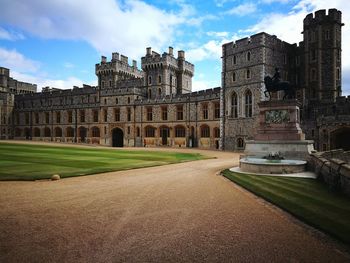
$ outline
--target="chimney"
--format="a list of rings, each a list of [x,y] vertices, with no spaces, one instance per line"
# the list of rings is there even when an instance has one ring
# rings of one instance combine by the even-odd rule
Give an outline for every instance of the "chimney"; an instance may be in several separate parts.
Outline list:
[[[101,63],[106,63],[107,59],[105,56],[101,56]]]
[[[170,56],[173,56],[173,47],[169,46],[169,51],[168,52]]]
[[[149,55],[151,55],[152,51],[151,52],[151,47],[147,47],[146,49],[146,53],[147,57]]]
[[[132,61],[133,64],[133,68],[137,69],[137,61],[135,60]]]
[[[181,51],[178,51],[178,59],[185,59],[185,52],[183,50],[179,50]]]
[[[112,54],[112,61],[114,61],[119,60],[119,54],[120,53],[114,52]]]

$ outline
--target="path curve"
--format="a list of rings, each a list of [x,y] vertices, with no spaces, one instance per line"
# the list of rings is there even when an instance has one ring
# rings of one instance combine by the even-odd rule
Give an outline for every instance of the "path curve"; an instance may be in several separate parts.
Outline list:
[[[350,256],[341,245],[317,231],[306,226],[287,214],[242,189],[218,174],[220,170],[234,166],[238,161],[238,154],[233,153],[195,150],[218,158],[213,159],[155,167],[65,179],[60,181],[12,182],[0,182],[0,262],[186,262],[350,262]]]

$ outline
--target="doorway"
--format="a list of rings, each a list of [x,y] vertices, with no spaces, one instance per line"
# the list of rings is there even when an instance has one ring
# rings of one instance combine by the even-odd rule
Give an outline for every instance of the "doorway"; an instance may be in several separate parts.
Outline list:
[[[123,143],[124,139],[123,136],[123,132],[120,128],[116,128],[112,130],[112,146],[115,147],[123,147]]]

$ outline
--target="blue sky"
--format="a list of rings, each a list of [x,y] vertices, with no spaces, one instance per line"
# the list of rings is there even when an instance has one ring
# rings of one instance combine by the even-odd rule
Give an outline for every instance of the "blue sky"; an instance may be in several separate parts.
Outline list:
[[[129,57],[129,61],[136,59],[140,67],[140,59],[145,53],[146,47],[150,47],[158,53],[163,53],[172,45],[176,51],[181,49],[186,51],[186,59],[195,64],[194,90],[209,88],[220,86],[221,70],[221,48],[222,44],[263,31],[273,34],[286,41],[292,43],[301,41],[302,21],[306,14],[319,9],[337,8],[343,12],[343,73],[343,93],[350,95],[350,62],[345,59],[350,57],[350,0],[333,0],[330,5],[328,0],[261,0],[249,1],[231,0],[193,1],[183,0],[155,0],[151,1],[129,0],[120,1],[114,0],[0,0],[0,65],[11,69],[12,76],[21,80],[38,84],[39,90],[44,86],[51,86],[59,88],[67,88],[84,83],[93,85],[97,83],[94,71],[95,63],[99,63],[101,55],[106,55],[109,60],[112,52],[118,52]]]

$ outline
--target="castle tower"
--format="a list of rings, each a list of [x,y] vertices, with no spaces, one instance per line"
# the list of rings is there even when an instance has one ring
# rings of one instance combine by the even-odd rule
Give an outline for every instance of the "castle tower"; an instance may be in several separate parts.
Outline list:
[[[146,55],[141,59],[142,69],[145,73],[144,84],[147,88],[147,97],[150,99],[169,95],[173,95],[187,93],[192,91],[192,77],[194,73],[194,65],[185,60],[185,51],[178,51],[178,58],[175,58],[173,52],[173,48],[169,47],[168,53],[165,52],[161,55],[156,52],[152,51],[151,47],[146,48]]]
[[[128,57],[123,55],[119,55],[119,53],[112,53],[112,58],[110,62],[107,62],[107,58],[105,56],[101,56],[101,62],[95,65],[95,73],[98,78],[98,85],[100,89],[115,88],[117,81],[122,80],[137,78],[143,78],[143,72],[137,69],[137,63],[134,59],[131,67],[128,63]]]
[[[310,101],[335,102],[336,98],[341,96],[341,27],[344,25],[341,21],[341,12],[335,9],[329,9],[328,16],[325,10],[316,11],[314,15],[312,13],[306,16],[304,20],[303,36],[304,50],[304,54],[303,58],[304,62],[304,83],[306,87],[306,97]]]

